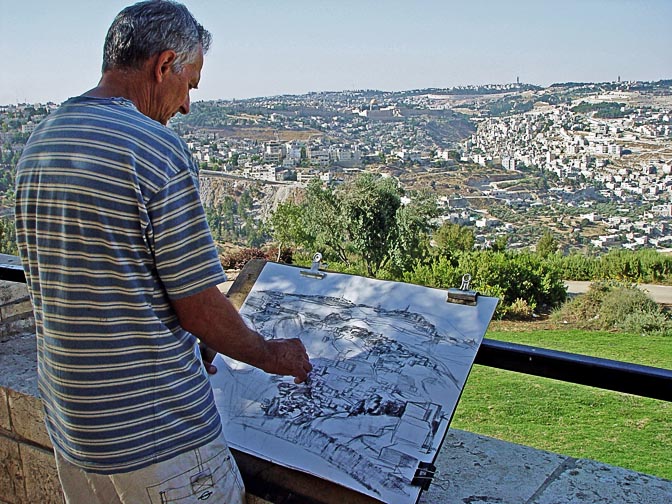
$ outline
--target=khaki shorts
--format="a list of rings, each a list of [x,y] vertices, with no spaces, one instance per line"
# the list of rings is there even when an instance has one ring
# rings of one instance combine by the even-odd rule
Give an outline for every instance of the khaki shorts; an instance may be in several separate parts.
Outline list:
[[[104,475],[88,472],[68,462],[56,450],[56,459],[59,476],[67,504],[169,504],[173,503],[188,504],[242,504],[246,502],[244,486],[236,464],[222,435],[203,447],[179,455],[169,460],[127,473]]]

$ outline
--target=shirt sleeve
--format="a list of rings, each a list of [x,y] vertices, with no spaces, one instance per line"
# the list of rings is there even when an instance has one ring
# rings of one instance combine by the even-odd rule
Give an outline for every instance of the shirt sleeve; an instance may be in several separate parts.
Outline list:
[[[176,299],[195,294],[207,288],[224,282],[226,278],[208,225],[195,181],[190,169],[186,168],[171,178],[149,203],[147,208],[151,231],[148,239],[153,250],[156,269],[170,299]]]

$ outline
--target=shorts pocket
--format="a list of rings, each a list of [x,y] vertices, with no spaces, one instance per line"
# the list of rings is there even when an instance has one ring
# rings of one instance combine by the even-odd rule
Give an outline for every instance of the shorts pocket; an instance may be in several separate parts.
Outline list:
[[[189,462],[185,470],[174,476],[157,484],[146,487],[151,504],[196,504],[208,502],[220,504],[230,504],[244,502],[244,487],[238,470],[228,448],[224,448],[206,460],[202,458],[204,454],[202,449],[190,451]],[[182,457],[178,457],[174,462],[178,465],[186,460]],[[194,453],[196,457],[196,464],[194,464]]]

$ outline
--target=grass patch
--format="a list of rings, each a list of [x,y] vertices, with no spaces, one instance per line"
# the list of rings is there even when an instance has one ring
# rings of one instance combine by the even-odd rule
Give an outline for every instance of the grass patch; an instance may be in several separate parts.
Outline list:
[[[474,366],[450,426],[508,441],[575,457],[587,458],[672,480],[672,458],[669,453],[672,442],[672,403],[480,366]],[[514,331],[494,330],[487,333],[488,338],[670,369],[672,362],[672,338],[570,330],[542,330],[522,332],[518,329]]]

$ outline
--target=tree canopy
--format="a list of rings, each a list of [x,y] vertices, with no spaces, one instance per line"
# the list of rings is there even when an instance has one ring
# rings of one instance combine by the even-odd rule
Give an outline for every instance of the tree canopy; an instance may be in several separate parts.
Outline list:
[[[324,186],[320,180],[314,180],[307,186],[305,198],[302,203],[285,203],[278,208],[271,218],[273,239],[282,244],[292,244],[306,249],[309,253],[318,251],[347,265],[358,262],[362,263],[368,275],[375,276],[383,268],[400,269],[408,265],[409,261],[422,256],[426,248],[430,219],[436,215],[436,206],[431,199],[421,194],[417,195],[404,205],[402,198],[406,195],[394,179],[364,173],[343,186]]]

